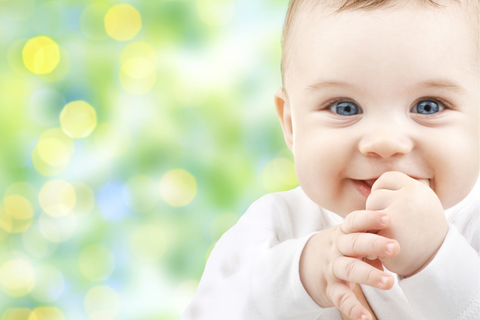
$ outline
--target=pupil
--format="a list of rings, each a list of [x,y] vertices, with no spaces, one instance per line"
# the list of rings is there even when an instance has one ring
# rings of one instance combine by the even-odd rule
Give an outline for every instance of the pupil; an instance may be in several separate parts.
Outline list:
[[[424,100],[418,104],[418,108],[417,109],[419,113],[424,114],[432,114],[438,112],[439,112],[439,106],[436,102],[429,100]]]
[[[337,105],[336,112],[341,115],[348,116],[358,114],[358,108],[354,103],[345,101],[338,104]]]

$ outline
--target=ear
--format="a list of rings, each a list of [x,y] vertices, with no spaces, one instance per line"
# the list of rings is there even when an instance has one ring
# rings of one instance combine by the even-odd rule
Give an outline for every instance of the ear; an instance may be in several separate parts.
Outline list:
[[[283,88],[279,87],[276,91],[274,95],[274,101],[277,113],[283,132],[285,141],[289,149],[293,152],[293,131],[291,111],[288,101],[286,101],[286,97]]]

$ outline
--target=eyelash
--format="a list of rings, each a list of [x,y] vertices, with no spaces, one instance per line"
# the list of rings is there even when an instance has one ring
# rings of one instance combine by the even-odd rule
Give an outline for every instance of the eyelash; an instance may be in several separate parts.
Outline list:
[[[428,115],[424,115],[422,116],[429,117],[435,117],[439,113],[446,109],[452,109],[447,105],[449,104],[442,99],[437,97],[423,97],[417,100],[417,101],[410,110],[414,108],[419,102],[426,100],[434,101],[444,108],[442,110],[436,113]],[[324,104],[321,108],[321,110],[327,110],[331,108],[335,103],[349,101],[355,103],[358,107],[358,104],[353,100],[349,98],[337,98],[329,101]],[[341,116],[344,117],[346,116]]]

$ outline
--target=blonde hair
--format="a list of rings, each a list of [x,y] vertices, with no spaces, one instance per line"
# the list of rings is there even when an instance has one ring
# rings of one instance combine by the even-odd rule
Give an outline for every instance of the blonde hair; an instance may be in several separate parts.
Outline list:
[[[350,10],[372,10],[384,7],[393,8],[400,3],[403,5],[407,4],[411,1],[373,0],[291,0],[287,12],[283,27],[282,42],[281,73],[284,92],[287,96],[285,85],[287,66],[290,62],[291,58],[291,53],[293,28],[300,11],[305,11],[312,10],[319,5],[336,9],[334,13]],[[466,8],[467,18],[476,32],[476,55],[478,61],[479,49],[478,37],[479,21],[480,17],[479,12],[479,0],[413,0],[421,5],[440,7],[444,7],[440,2],[454,2],[462,4],[466,4]]]

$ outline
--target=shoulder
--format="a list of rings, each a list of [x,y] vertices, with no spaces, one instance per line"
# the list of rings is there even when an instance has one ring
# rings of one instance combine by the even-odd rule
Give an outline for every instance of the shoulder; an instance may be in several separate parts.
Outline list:
[[[305,206],[306,204],[310,204],[311,200],[305,195],[301,187],[297,187],[297,188],[287,191],[266,194],[251,204],[241,219],[246,220],[255,217],[256,219],[269,216],[279,216],[288,215],[295,211],[299,207]]]
[[[288,191],[267,194],[254,202],[240,219],[238,223],[245,224],[259,228],[268,229],[277,234],[282,235],[281,238],[288,238],[297,237],[313,231],[320,226],[324,215],[323,209],[313,202],[303,191],[300,186],[296,188]]]

